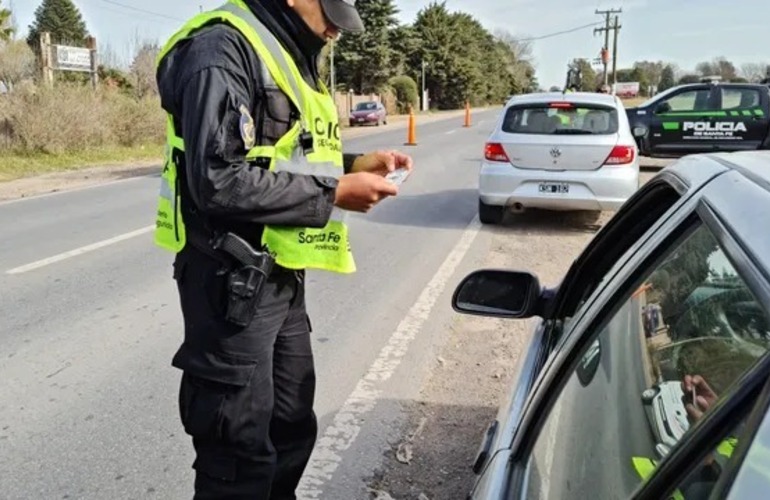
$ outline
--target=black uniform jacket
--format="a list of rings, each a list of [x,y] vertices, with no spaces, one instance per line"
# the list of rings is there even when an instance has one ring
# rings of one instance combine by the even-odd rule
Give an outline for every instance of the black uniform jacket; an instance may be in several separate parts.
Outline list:
[[[162,108],[173,115],[177,130],[185,140],[184,169],[180,172],[183,213],[188,230],[204,229],[204,220],[209,229],[235,232],[258,247],[263,225],[268,224],[315,227],[324,227],[332,212],[337,180],[332,178],[270,171],[265,166],[245,161],[247,146],[240,123],[244,119],[254,119],[256,145],[272,145],[289,130],[298,114],[294,106],[278,88],[263,81],[260,60],[247,40],[235,28],[219,23],[203,28],[174,48],[161,62],[157,74]],[[252,11],[271,31],[293,57],[306,81],[317,89],[319,55],[324,44],[286,4],[285,0],[246,0]],[[345,168],[348,172],[356,155],[345,154]]]

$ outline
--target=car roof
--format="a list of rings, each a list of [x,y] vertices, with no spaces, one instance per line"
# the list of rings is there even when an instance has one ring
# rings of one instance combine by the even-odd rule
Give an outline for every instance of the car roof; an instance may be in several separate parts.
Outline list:
[[[686,156],[665,169],[682,180],[687,185],[690,192],[698,191],[697,195],[727,228],[753,258],[756,264],[760,265],[770,278],[770,238],[767,232],[759,229],[770,217],[770,151],[743,151],[745,152],[699,154]]]
[[[558,92],[546,92],[544,93],[535,93],[516,95],[508,101],[507,106],[516,105],[536,104],[550,102],[569,102],[579,104],[597,104],[613,106],[617,106],[618,100],[614,95],[589,92],[570,92],[566,93]]]

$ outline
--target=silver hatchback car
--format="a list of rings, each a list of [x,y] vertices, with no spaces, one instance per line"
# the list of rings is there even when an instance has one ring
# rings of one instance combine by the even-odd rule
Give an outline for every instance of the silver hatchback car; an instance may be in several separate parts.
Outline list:
[[[589,211],[617,210],[639,187],[639,156],[622,101],[615,96],[595,93],[541,93],[516,96],[508,101],[486,145],[479,178],[479,213],[482,223],[499,224],[507,210],[522,211],[528,208],[570,211],[574,210]]]

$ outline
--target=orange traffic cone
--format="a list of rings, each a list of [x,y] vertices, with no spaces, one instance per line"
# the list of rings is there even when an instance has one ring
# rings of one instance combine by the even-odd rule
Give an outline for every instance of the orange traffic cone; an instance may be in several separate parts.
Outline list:
[[[410,105],[409,109],[408,132],[407,141],[404,145],[413,146],[417,145],[416,138],[416,129],[415,116],[412,108]]]
[[[464,127],[467,127],[466,128],[471,126],[471,114],[469,101],[466,101],[465,112],[465,118]]]

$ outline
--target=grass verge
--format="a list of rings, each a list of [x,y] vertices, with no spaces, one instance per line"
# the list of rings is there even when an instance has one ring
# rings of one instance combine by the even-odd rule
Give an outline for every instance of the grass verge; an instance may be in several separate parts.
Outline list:
[[[49,173],[82,169],[90,167],[110,165],[121,165],[141,161],[161,161],[163,154],[163,145],[155,144],[128,147],[124,146],[109,146],[90,148],[80,151],[68,153],[52,154],[38,153],[22,154],[7,152],[0,155],[0,182]]]

